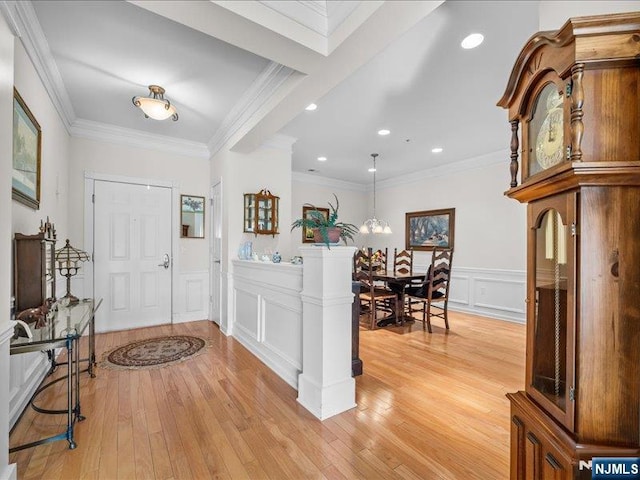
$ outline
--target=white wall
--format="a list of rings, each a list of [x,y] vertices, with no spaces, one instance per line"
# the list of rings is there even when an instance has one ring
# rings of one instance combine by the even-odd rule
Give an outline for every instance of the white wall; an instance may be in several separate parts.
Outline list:
[[[292,221],[301,218],[303,205],[307,203],[320,207],[329,208],[327,201],[335,205],[334,192],[340,203],[338,215],[338,220],[345,223],[352,223],[358,228],[370,214],[367,209],[369,195],[363,186],[356,184],[349,185],[345,182],[338,182],[306,174],[294,173],[292,180],[292,186],[291,217]],[[292,255],[299,255],[298,249],[302,244],[302,229],[295,229],[292,233],[291,243],[292,247]],[[354,242],[347,243],[360,247],[364,245],[366,239],[358,233],[354,238]]]
[[[239,247],[244,242],[249,241],[253,242],[253,250],[261,254],[278,251],[285,260],[291,256],[291,237],[288,232],[291,221],[291,146],[294,140],[278,134],[269,145],[265,145],[248,154],[233,152],[225,148],[220,149],[211,160],[211,186],[222,181],[222,229],[223,233],[221,251],[222,288],[221,297],[221,330],[226,334],[234,334],[230,331],[228,322],[231,313],[233,289],[231,284],[233,267],[230,261],[238,258]],[[272,194],[280,197],[279,212],[279,234],[274,236],[243,233],[243,193],[256,193],[264,188],[268,189]]]
[[[15,201],[11,202],[12,215],[11,220],[12,230],[10,239],[17,232],[28,234],[37,234],[40,222],[48,217],[55,225],[58,239],[56,247],[60,249],[69,231],[68,213],[69,197],[69,184],[68,179],[70,150],[69,146],[70,138],[63,124],[21,42],[16,42],[14,52],[15,86],[26,104],[40,125],[42,134],[41,159],[41,190],[39,210],[34,210]],[[47,369],[46,355],[40,352],[10,356],[10,425],[14,423],[26,405],[32,393],[46,373]],[[62,292],[65,286],[58,281],[57,293]]]
[[[540,30],[558,30],[570,17],[638,11],[640,10],[640,1],[635,0],[617,1],[588,1],[562,0],[545,0],[540,2],[539,11],[539,26]]]
[[[0,271],[0,309],[3,313],[0,317],[0,385],[9,385],[9,338],[7,338],[7,331],[11,334],[13,330],[11,325],[8,321],[9,303],[11,288],[11,269],[7,267],[11,264],[11,209],[12,205],[11,196],[13,100],[14,66],[14,37],[3,16],[0,14],[0,199],[0,265],[4,266]],[[2,387],[0,391],[0,479],[4,480],[16,477],[15,465],[8,466],[9,430],[9,408],[10,402],[9,389]]]
[[[64,239],[68,232],[68,199],[69,144],[70,138],[21,42],[16,42],[15,51],[15,86],[41,127],[42,133],[41,166],[41,193],[39,210],[34,210],[17,202],[12,202],[12,218],[13,232],[28,234],[37,234],[40,221],[48,216],[55,225],[59,239]]]

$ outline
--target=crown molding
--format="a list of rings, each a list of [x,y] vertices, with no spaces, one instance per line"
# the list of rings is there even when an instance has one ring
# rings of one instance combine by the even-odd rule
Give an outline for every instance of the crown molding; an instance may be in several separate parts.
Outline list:
[[[282,150],[288,153],[292,153],[293,149],[292,150],[293,145],[297,140],[297,138],[290,136],[282,134],[275,134],[261,145],[265,148],[272,148]]]
[[[15,2],[4,2],[15,23],[15,29],[29,57],[68,133],[70,133],[70,128],[76,119],[75,113],[60,73],[52,55],[48,42],[40,25],[31,1],[17,1]]]
[[[220,127],[208,143],[211,156],[215,155],[229,140],[258,110],[295,71],[275,62],[270,62],[234,106],[224,119]]]
[[[17,37],[21,37],[22,35],[21,31],[14,14],[8,2],[3,0],[0,3],[0,11],[5,19],[14,36]]]
[[[365,192],[366,188],[364,185],[352,182],[331,178],[299,172],[292,172],[292,182],[308,184],[356,192]]]
[[[73,137],[77,137],[147,149],[159,150],[165,152],[170,152],[182,155],[206,159],[210,158],[209,151],[205,143],[189,141],[167,136],[159,135],[83,119],[77,119],[70,128],[70,133]]]
[[[458,173],[502,163],[508,166],[508,161],[510,154],[509,150],[506,149],[497,151],[448,164],[441,165],[431,168],[421,170],[389,179],[375,182],[378,190],[420,182],[442,176]],[[367,190],[371,189],[370,186]]]

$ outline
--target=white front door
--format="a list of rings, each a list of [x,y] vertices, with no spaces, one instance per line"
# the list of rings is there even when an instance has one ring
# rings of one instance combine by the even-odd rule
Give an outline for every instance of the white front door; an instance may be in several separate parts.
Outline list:
[[[171,323],[172,274],[171,249],[171,204],[172,194],[170,188],[104,181],[94,181],[94,273],[96,298],[103,298],[103,303],[96,316],[96,332],[127,329]]]
[[[211,277],[210,282],[211,288],[210,315],[211,319],[220,326],[221,308],[221,274],[221,252],[222,230],[222,200],[221,183],[218,183],[212,187],[211,204],[211,269],[210,267]]]

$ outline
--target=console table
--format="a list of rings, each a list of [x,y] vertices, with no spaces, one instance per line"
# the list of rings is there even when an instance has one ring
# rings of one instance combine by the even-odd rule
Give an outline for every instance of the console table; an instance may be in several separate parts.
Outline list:
[[[82,372],[88,372],[92,378],[95,377],[94,368],[96,364],[95,353],[94,323],[95,313],[103,300],[85,299],[74,305],[64,306],[56,303],[48,314],[45,326],[37,329],[29,327],[32,337],[19,337],[11,339],[10,348],[10,355],[39,351],[50,352],[51,358],[51,373],[58,365],[67,366],[66,375],[43,384],[36,391],[30,401],[30,405],[36,412],[46,414],[67,414],[67,423],[65,431],[59,434],[25,444],[10,448],[10,453],[50,442],[66,439],[69,443],[69,448],[73,450],[76,446],[74,439],[74,426],[77,421],[81,421],[86,418],[81,415],[80,398],[80,384],[79,377]],[[35,402],[39,394],[46,389],[59,382],[67,380],[67,408],[57,410],[38,407]],[[79,349],[80,339],[88,328],[88,357],[80,360]],[[58,363],[55,359],[54,350],[59,348],[66,348],[66,361]],[[89,364],[85,370],[81,370],[80,364],[85,361]]]

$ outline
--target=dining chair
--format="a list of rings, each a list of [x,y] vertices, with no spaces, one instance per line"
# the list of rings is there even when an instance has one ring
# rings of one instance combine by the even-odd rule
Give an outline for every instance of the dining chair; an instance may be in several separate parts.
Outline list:
[[[423,283],[417,287],[408,287],[405,292],[406,305],[409,315],[418,312],[422,313],[423,330],[427,326],[429,333],[432,333],[431,317],[438,317],[443,319],[447,330],[449,330],[448,313],[448,305],[451,267],[452,267],[453,250],[437,249],[433,249],[431,262]]]
[[[359,300],[364,307],[362,310],[368,312],[370,328],[376,329],[377,313],[379,312],[392,313],[390,306],[397,298],[396,294],[384,288],[376,286],[373,279],[374,272],[373,267],[373,252],[370,247],[366,251],[358,250],[354,256],[354,269],[353,274],[354,280],[359,281],[361,285]]]

